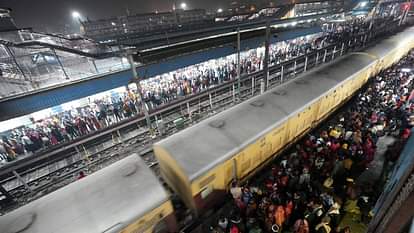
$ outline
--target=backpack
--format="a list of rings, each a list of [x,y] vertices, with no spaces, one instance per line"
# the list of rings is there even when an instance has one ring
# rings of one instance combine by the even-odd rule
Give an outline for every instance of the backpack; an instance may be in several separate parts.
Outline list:
[[[232,225],[232,227],[230,229],[230,233],[240,233],[240,231],[238,227],[236,226],[238,225]]]

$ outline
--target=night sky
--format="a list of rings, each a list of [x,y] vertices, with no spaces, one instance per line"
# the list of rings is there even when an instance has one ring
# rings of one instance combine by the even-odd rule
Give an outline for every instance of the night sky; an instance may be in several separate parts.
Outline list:
[[[71,16],[71,12],[75,10],[80,12],[82,16],[92,19],[99,19],[113,16],[126,15],[126,10],[128,7],[131,14],[137,13],[154,12],[155,10],[162,11],[167,11],[171,9],[175,0],[1,0],[0,6],[14,9],[12,14],[18,27],[32,27],[36,30],[40,31],[57,32],[63,32],[65,27],[73,31],[79,27]],[[226,8],[228,1],[224,0],[176,0],[178,6],[183,1],[187,3],[189,9],[199,8],[208,9]]]

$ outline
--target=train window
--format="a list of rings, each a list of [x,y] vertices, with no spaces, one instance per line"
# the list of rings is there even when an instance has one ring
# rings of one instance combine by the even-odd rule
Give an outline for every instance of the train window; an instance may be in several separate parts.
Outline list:
[[[242,164],[242,169],[241,167],[242,171],[243,172],[247,172],[249,168],[251,163],[250,159],[247,160],[247,161]]]
[[[199,187],[203,187],[207,185],[215,179],[215,174],[212,175],[203,180],[199,183]]]
[[[163,233],[167,232],[168,227],[165,221],[163,220],[159,222],[155,225],[155,226],[152,232],[155,233]]]
[[[212,188],[210,186],[206,186],[208,187],[203,188],[201,192],[201,197],[202,199],[206,199],[208,195],[212,193]]]
[[[232,178],[233,176],[233,167],[231,166],[227,168],[226,173],[226,179]]]

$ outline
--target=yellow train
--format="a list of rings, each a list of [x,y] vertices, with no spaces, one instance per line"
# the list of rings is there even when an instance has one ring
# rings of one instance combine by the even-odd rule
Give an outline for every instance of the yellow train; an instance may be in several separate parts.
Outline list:
[[[293,143],[323,120],[332,112],[344,103],[374,75],[393,64],[414,47],[414,26],[396,35],[382,41],[376,45],[361,52],[349,54],[306,73],[289,82],[270,90],[262,95],[249,100],[170,137],[154,145],[154,152],[160,164],[162,176],[166,181],[183,200],[197,215],[219,202],[227,191],[230,183],[234,179],[241,180],[258,171],[260,167],[270,161],[284,149]]]
[[[160,165],[162,176],[189,208],[196,214],[200,214],[221,201],[221,197],[227,192],[230,182],[234,179],[245,179],[258,170],[304,134],[313,128],[347,100],[375,74],[397,61],[414,47],[414,26],[396,35],[382,41],[375,46],[358,53],[352,53],[305,73],[293,80],[232,108],[178,133],[154,145],[154,151]],[[0,217],[0,233],[29,233],[121,233],[178,232],[174,211],[170,198],[156,177],[138,155],[131,155],[125,159],[5,215]]]
[[[162,232],[177,232],[177,227],[172,204],[169,196],[157,178],[137,153],[130,156],[67,186],[28,204],[25,206],[0,217],[0,233],[7,233],[114,233],[141,233]]]

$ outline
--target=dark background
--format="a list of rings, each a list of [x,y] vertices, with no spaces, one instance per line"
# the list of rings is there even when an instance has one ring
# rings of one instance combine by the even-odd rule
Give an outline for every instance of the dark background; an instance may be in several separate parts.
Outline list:
[[[171,10],[175,0],[0,0],[0,7],[7,7],[13,10],[12,15],[16,23],[19,28],[27,27],[31,27],[38,31],[51,32],[74,32],[79,31],[79,23],[73,20],[71,13],[77,10],[84,18],[87,17],[92,20],[95,19],[107,18],[113,16],[126,15],[128,7],[130,14],[160,11],[167,11]],[[186,2],[188,9],[201,8],[214,11],[220,8],[227,8],[229,0],[176,0],[177,6],[182,2]]]

